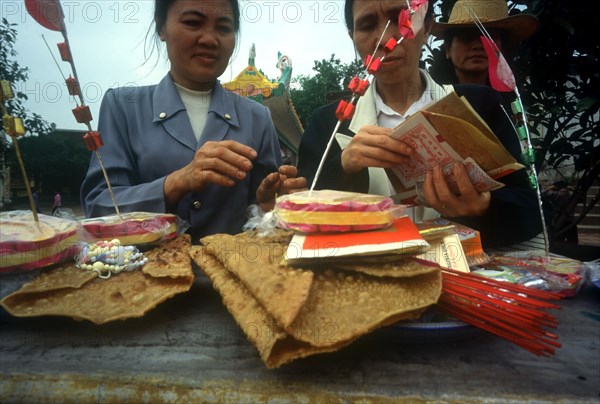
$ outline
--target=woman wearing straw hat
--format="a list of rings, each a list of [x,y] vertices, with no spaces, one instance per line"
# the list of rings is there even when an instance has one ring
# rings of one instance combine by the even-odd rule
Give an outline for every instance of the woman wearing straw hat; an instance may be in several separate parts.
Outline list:
[[[444,40],[444,49],[446,58],[452,65],[448,67],[454,71],[452,84],[463,83],[489,85],[488,70],[488,60],[480,38],[481,34],[474,21],[475,15],[494,40],[500,51],[505,52],[507,47],[512,46],[533,35],[539,28],[539,21],[534,15],[522,14],[509,16],[507,2],[503,0],[458,0],[453,7],[447,23],[438,22],[432,26],[432,35]]]

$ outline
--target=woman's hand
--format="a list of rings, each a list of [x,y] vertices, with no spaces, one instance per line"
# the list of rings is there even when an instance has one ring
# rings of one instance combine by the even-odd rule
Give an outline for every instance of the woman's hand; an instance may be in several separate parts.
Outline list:
[[[429,206],[437,210],[443,217],[479,216],[484,214],[489,207],[491,197],[489,192],[485,192],[479,193],[472,184],[465,167],[462,163],[456,162],[453,167],[453,174],[456,180],[457,191],[453,192],[445,178],[441,166],[437,166],[426,174],[426,178],[423,187],[423,193],[426,201]]]
[[[279,166],[278,172],[272,173],[265,177],[257,190],[256,195],[257,202],[262,210],[266,212],[271,210],[274,208],[276,196],[283,195],[308,189],[307,188],[307,180],[303,177],[297,177],[298,172],[296,167],[288,165]]]
[[[410,161],[410,157],[414,151],[410,146],[403,142],[395,139],[389,136],[393,129],[374,126],[364,126],[356,134],[346,148],[342,151],[342,167],[345,174],[352,174],[358,172],[367,167],[373,167],[392,168]]]
[[[186,193],[200,191],[209,184],[213,184],[230,187],[234,185],[236,181],[243,180],[253,167],[252,160],[256,159],[257,153],[252,148],[234,141],[229,140],[217,142],[207,141],[196,153],[193,160],[189,164],[167,176],[164,187],[165,199],[168,206],[174,206]]]

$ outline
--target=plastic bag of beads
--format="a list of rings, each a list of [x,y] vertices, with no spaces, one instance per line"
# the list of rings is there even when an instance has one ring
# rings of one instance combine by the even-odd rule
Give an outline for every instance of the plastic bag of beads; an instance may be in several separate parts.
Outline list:
[[[77,268],[96,272],[100,278],[105,279],[109,278],[112,274],[116,274],[122,271],[132,271],[141,267],[148,262],[148,259],[141,253],[137,247],[130,245],[122,245],[119,239],[115,239],[110,241],[100,241],[93,243],[82,243],[79,253],[75,258]]]

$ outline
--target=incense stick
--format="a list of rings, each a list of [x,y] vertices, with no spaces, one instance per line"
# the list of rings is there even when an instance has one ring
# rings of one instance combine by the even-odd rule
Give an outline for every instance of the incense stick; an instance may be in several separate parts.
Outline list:
[[[558,305],[547,301],[562,298],[557,293],[539,290],[519,285],[499,281],[474,274],[442,268],[443,285],[442,294],[437,305],[439,310],[460,320],[494,334],[515,344],[537,355],[546,356],[554,354],[554,350],[561,346],[556,335],[545,330],[544,327],[557,328],[558,322],[555,317],[547,313],[542,309],[561,309]]]

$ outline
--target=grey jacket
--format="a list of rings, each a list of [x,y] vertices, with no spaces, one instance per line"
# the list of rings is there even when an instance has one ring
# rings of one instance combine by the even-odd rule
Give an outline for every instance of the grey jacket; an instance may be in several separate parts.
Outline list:
[[[248,205],[254,203],[256,190],[263,178],[281,164],[281,155],[276,132],[268,108],[257,103],[224,90],[218,81],[214,88],[206,124],[198,143],[194,136],[188,114],[169,74],[158,85],[139,87],[123,87],[107,91],[101,105],[98,129],[101,133],[104,144],[99,150],[113,188],[119,208],[122,212],[143,211],[166,213],[163,185],[167,175],[187,165],[201,146],[208,141],[234,140],[253,148],[258,154],[252,171],[246,179],[238,182],[232,187],[210,185],[200,192],[189,193],[179,203],[174,213],[191,225],[193,236],[200,236],[223,232],[233,234],[239,232],[246,220],[245,212]],[[93,152],[88,172],[81,189],[81,202],[87,217],[96,217],[115,213],[106,183],[95,154]]]

